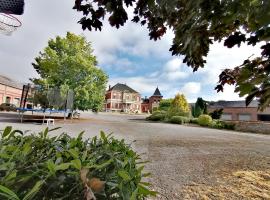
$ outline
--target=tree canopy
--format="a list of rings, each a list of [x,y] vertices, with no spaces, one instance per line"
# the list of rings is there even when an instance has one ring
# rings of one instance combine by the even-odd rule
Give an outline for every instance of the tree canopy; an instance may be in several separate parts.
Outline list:
[[[40,79],[33,79],[33,82],[48,87],[53,87],[71,89],[73,90],[75,95],[74,100],[74,109],[86,110],[90,109],[99,110],[103,104],[106,85],[108,77],[101,69],[97,67],[97,61],[90,44],[85,37],[76,35],[68,32],[65,37],[58,36],[54,39],[50,39],[47,46],[35,59],[33,66],[40,76]]]
[[[270,0],[196,0],[192,1],[188,0],[98,0],[91,1],[83,0],[76,0],[74,8],[79,12],[82,12],[83,16],[79,22],[82,26],[82,29],[97,30],[101,30],[103,25],[104,16],[108,14],[108,19],[111,25],[117,28],[124,25],[128,19],[127,8],[132,6],[134,14],[132,21],[148,27],[150,39],[156,40],[161,38],[169,28],[173,31],[174,37],[172,45],[170,49],[172,55],[184,55],[184,62],[195,71],[199,68],[205,66],[210,44],[216,41],[223,42],[226,47],[231,48],[236,45],[239,46],[244,43],[251,45],[261,44],[262,53],[260,57],[256,58],[248,58],[239,66],[232,70],[226,69],[221,73],[219,83],[215,89],[222,92],[225,84],[236,84],[236,92],[240,92],[240,96],[246,96],[246,104],[248,105],[254,98],[258,98],[262,109],[270,105],[270,45],[269,41],[270,37]]]

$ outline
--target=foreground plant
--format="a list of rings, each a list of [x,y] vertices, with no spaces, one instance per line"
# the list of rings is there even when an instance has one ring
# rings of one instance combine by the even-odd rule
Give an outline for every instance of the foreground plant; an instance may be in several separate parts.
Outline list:
[[[36,135],[23,135],[22,131],[14,130],[8,126],[2,133],[2,137],[0,143],[0,199],[23,200],[35,199],[39,200],[44,199],[69,199],[78,200],[84,199],[88,200],[103,199],[144,199],[150,195],[155,195],[155,192],[148,190],[149,183],[142,182],[143,177],[150,175],[142,172],[144,168],[139,155],[131,149],[129,145],[125,144],[124,140],[118,140],[101,132],[100,138],[95,136],[91,139],[82,140],[83,132],[79,134],[77,138],[73,138],[66,134],[62,134],[55,137],[48,137],[48,129]]]

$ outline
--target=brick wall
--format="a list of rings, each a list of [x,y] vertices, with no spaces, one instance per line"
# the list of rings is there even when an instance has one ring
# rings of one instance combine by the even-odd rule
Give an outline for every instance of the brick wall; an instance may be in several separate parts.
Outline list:
[[[270,123],[258,122],[246,122],[243,121],[239,122],[232,122],[236,124],[236,127],[235,127],[237,131],[249,132],[260,133],[266,134],[270,134]]]
[[[239,115],[242,114],[246,114],[250,115],[250,121],[257,121],[258,119],[257,115],[260,114],[270,114],[270,108],[265,109],[263,112],[258,111],[256,107],[232,107],[230,108],[223,108],[223,113],[226,114],[231,114],[232,116],[232,120],[234,121],[238,121],[239,119]],[[210,112],[214,112],[213,111],[220,108],[208,108],[209,113]]]

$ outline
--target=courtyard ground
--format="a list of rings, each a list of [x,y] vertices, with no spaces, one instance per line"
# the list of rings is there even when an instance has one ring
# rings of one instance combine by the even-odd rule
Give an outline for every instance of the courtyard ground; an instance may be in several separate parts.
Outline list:
[[[85,137],[91,137],[99,134],[100,130],[110,133],[113,132],[116,138],[124,138],[129,143],[134,141],[132,145],[135,150],[143,154],[143,158],[150,161],[146,166],[146,170],[153,174],[149,180],[152,184],[152,189],[158,191],[159,195],[155,199],[261,199],[270,199],[270,135],[264,135],[220,130],[161,123],[151,123],[144,120],[145,116],[139,115],[127,115],[104,113],[95,114],[89,113],[82,113],[80,120],[66,121],[56,121],[56,126],[61,126],[62,128],[50,134],[58,134],[61,132],[67,132],[71,135],[76,136],[80,131],[85,130]],[[21,124],[13,121],[16,115],[9,113],[0,113],[0,130],[9,125],[24,130],[39,131],[47,127],[33,122]]]

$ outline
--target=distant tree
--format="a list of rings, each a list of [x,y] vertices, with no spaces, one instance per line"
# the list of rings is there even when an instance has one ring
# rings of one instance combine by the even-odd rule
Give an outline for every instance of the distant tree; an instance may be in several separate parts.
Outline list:
[[[162,110],[167,111],[170,107],[173,100],[174,99],[162,99],[159,104],[159,110]]]
[[[173,100],[172,101],[170,107],[167,112],[168,119],[174,116],[190,116],[190,110],[189,105],[184,95],[182,94],[177,94]]]
[[[212,118],[213,119],[220,119],[223,113],[223,109],[221,108],[222,109],[217,109],[210,113],[209,114]]]
[[[32,65],[41,77],[38,79],[31,79],[34,83],[42,85],[45,87],[53,87],[70,89],[74,90],[75,95],[74,104],[75,109],[86,110],[90,109],[97,110],[101,109],[103,104],[106,85],[108,77],[101,69],[97,67],[97,61],[90,44],[85,37],[76,35],[68,32],[65,37],[58,36],[54,39],[50,39],[47,46],[43,51],[39,53],[39,56],[35,58],[35,61]]]
[[[198,98],[197,99],[197,100],[195,104],[192,108],[192,113],[193,117],[197,118],[198,117],[203,114],[207,114],[207,102],[200,97]]]
[[[216,88],[217,91],[223,91],[224,84],[236,84],[236,92],[240,92],[240,96],[246,96],[246,104],[248,105],[254,98],[258,98],[260,102],[260,108],[263,109],[270,105],[270,82],[269,78],[270,74],[270,45],[269,41],[270,29],[270,0],[189,0],[117,0],[96,0],[92,1],[84,0],[75,0],[75,8],[78,12],[82,12],[83,16],[79,22],[84,30],[89,29],[101,30],[103,25],[102,21],[106,14],[111,25],[117,28],[124,25],[128,19],[127,11],[128,7],[134,7],[134,16],[132,21],[148,27],[150,39],[158,40],[166,33],[168,27],[174,32],[174,37],[172,45],[170,49],[173,55],[184,55],[184,63],[196,70],[204,66],[206,62],[205,58],[208,54],[210,45],[215,41],[219,42],[224,41],[224,45],[229,48],[243,44],[252,45],[261,44],[262,53],[260,57],[245,60],[243,64],[231,70],[227,69],[221,73],[219,84]]]

